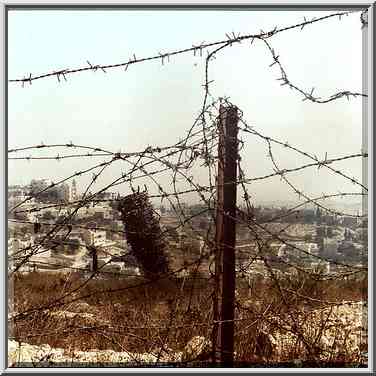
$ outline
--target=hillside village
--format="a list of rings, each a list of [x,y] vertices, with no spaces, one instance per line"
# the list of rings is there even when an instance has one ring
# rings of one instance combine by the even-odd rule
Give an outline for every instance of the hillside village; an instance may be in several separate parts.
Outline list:
[[[89,248],[94,246],[97,251],[99,274],[102,278],[115,275],[125,276],[139,276],[143,273],[125,235],[124,226],[119,213],[114,203],[121,195],[114,193],[104,192],[84,205],[76,204],[84,198],[79,194],[77,185],[74,179],[71,185],[63,184],[47,190],[48,182],[41,180],[34,180],[27,186],[10,186],[8,192],[9,208],[23,202],[19,210],[16,209],[9,219],[8,232],[8,252],[13,263],[25,256],[30,248],[41,243],[36,252],[19,268],[19,272],[42,271],[70,272],[74,270],[83,274],[93,271],[93,258]],[[291,264],[328,274],[340,273],[343,269],[339,264],[344,262],[359,268],[367,261],[367,247],[363,244],[367,236],[367,226],[355,216],[339,216],[332,213],[325,213],[318,208],[304,208],[298,212],[289,213],[285,207],[259,207],[254,208],[253,217],[247,224],[241,217],[237,227],[236,254],[237,272],[251,279],[258,275],[267,278],[269,274],[266,269],[263,260],[258,257],[260,250],[255,239],[255,234],[265,240],[267,245],[263,250],[263,255],[277,273],[292,274],[296,271]],[[184,268],[204,253],[209,251],[210,240],[213,236],[213,212],[198,204],[192,205],[183,204],[183,209],[192,219],[189,224],[181,225],[178,215],[172,210],[163,206],[153,208],[167,242],[167,251],[171,270],[184,269],[178,273],[189,274],[189,267]],[[53,227],[65,220],[64,231],[45,241],[44,238]],[[200,263],[200,272],[205,274],[209,273],[210,257]],[[34,192],[44,192],[33,197]],[[256,220],[261,226],[252,225]]]

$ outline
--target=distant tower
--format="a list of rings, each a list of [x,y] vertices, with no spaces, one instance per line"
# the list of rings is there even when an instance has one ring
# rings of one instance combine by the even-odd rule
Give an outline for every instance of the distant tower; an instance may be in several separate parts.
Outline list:
[[[74,178],[72,182],[71,197],[71,201],[75,201],[77,198],[77,187],[75,179]]]

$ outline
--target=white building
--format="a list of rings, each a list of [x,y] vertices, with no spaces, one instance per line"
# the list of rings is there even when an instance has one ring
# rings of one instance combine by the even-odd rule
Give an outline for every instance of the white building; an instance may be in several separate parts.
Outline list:
[[[98,246],[96,247],[106,246],[107,242],[106,235],[106,231],[102,230],[87,230],[84,235],[84,239],[85,239],[87,245]]]

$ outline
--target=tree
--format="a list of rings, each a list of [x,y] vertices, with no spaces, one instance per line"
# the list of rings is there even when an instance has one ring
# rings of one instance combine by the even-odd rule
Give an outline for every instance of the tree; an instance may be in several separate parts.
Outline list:
[[[313,223],[315,218],[314,211],[312,210],[306,209],[303,214],[304,218],[304,223]]]
[[[69,241],[68,248],[68,252],[72,254],[76,254],[79,249],[80,245],[80,241],[77,239],[70,239]]]
[[[51,211],[47,211],[43,213],[41,217],[42,217],[42,219],[47,221],[52,220],[55,218],[52,214]]]
[[[146,277],[151,279],[162,273],[167,273],[169,270],[169,262],[166,253],[166,244],[160,226],[146,192],[130,194],[119,202],[118,208],[121,213],[121,217],[128,242],[132,248],[132,253],[136,258],[143,270]]]
[[[321,224],[322,218],[322,214],[320,209],[318,206],[316,213],[316,218],[317,224]]]
[[[25,212],[17,212],[17,210],[14,214],[14,218],[17,220],[22,221],[27,221],[28,219],[27,213]]]

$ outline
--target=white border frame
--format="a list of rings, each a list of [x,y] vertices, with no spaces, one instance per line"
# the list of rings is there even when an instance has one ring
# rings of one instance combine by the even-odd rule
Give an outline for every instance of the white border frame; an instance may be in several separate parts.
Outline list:
[[[336,0],[329,3],[324,1],[310,2],[295,1],[281,2],[259,1],[255,3],[245,0],[239,0],[234,3],[231,2],[191,0],[187,2],[163,2],[150,0],[126,1],[118,0],[107,2],[66,0],[62,1],[41,1],[37,2],[31,1],[13,0],[13,1],[0,1],[0,17],[2,21],[1,36],[1,44],[3,57],[0,61],[0,82],[4,82],[0,111],[2,118],[1,142],[4,146],[7,133],[6,129],[5,98],[7,92],[5,80],[6,58],[5,5],[46,6],[87,6],[104,5],[108,6],[115,5],[135,5],[143,7],[162,5],[194,5],[198,6],[216,5],[220,6],[225,5],[273,6],[277,7],[288,6],[291,10],[291,6],[303,7],[332,5],[344,8],[351,5],[366,5],[371,3],[360,1],[340,1]],[[368,368],[325,368],[321,369],[315,368],[280,368],[276,369],[266,368],[235,368],[231,369],[225,368],[7,368],[7,351],[4,351],[1,358],[0,369],[9,373],[69,373],[73,372],[82,373],[193,373],[223,373],[227,372],[242,373],[292,373],[355,373],[368,373],[372,372],[374,364],[373,354],[369,353]],[[374,331],[372,314],[374,301],[373,296],[374,269],[373,244],[373,180],[374,176],[372,166],[373,158],[373,111],[372,107],[373,101],[373,61],[374,57],[373,40],[374,31],[373,20],[374,5],[370,5],[368,13],[368,25],[367,29],[368,37],[368,67],[367,72],[369,85],[368,90],[367,122],[368,134],[368,190],[368,247],[370,251],[367,258],[372,269],[368,279],[368,327],[372,329],[368,341],[369,347],[373,353],[374,339]],[[7,238],[6,229],[6,191],[4,182],[0,187],[1,196],[0,203],[1,223],[0,238],[4,246]],[[1,336],[4,340],[5,349],[7,349],[7,319],[6,310],[2,309],[1,313],[3,325],[1,329]],[[6,182],[7,164],[6,151],[4,147],[0,159],[1,178]],[[6,253],[1,251],[0,256],[1,264],[5,273],[4,282],[7,278],[6,263]],[[3,283],[2,302],[5,300],[7,284]]]

